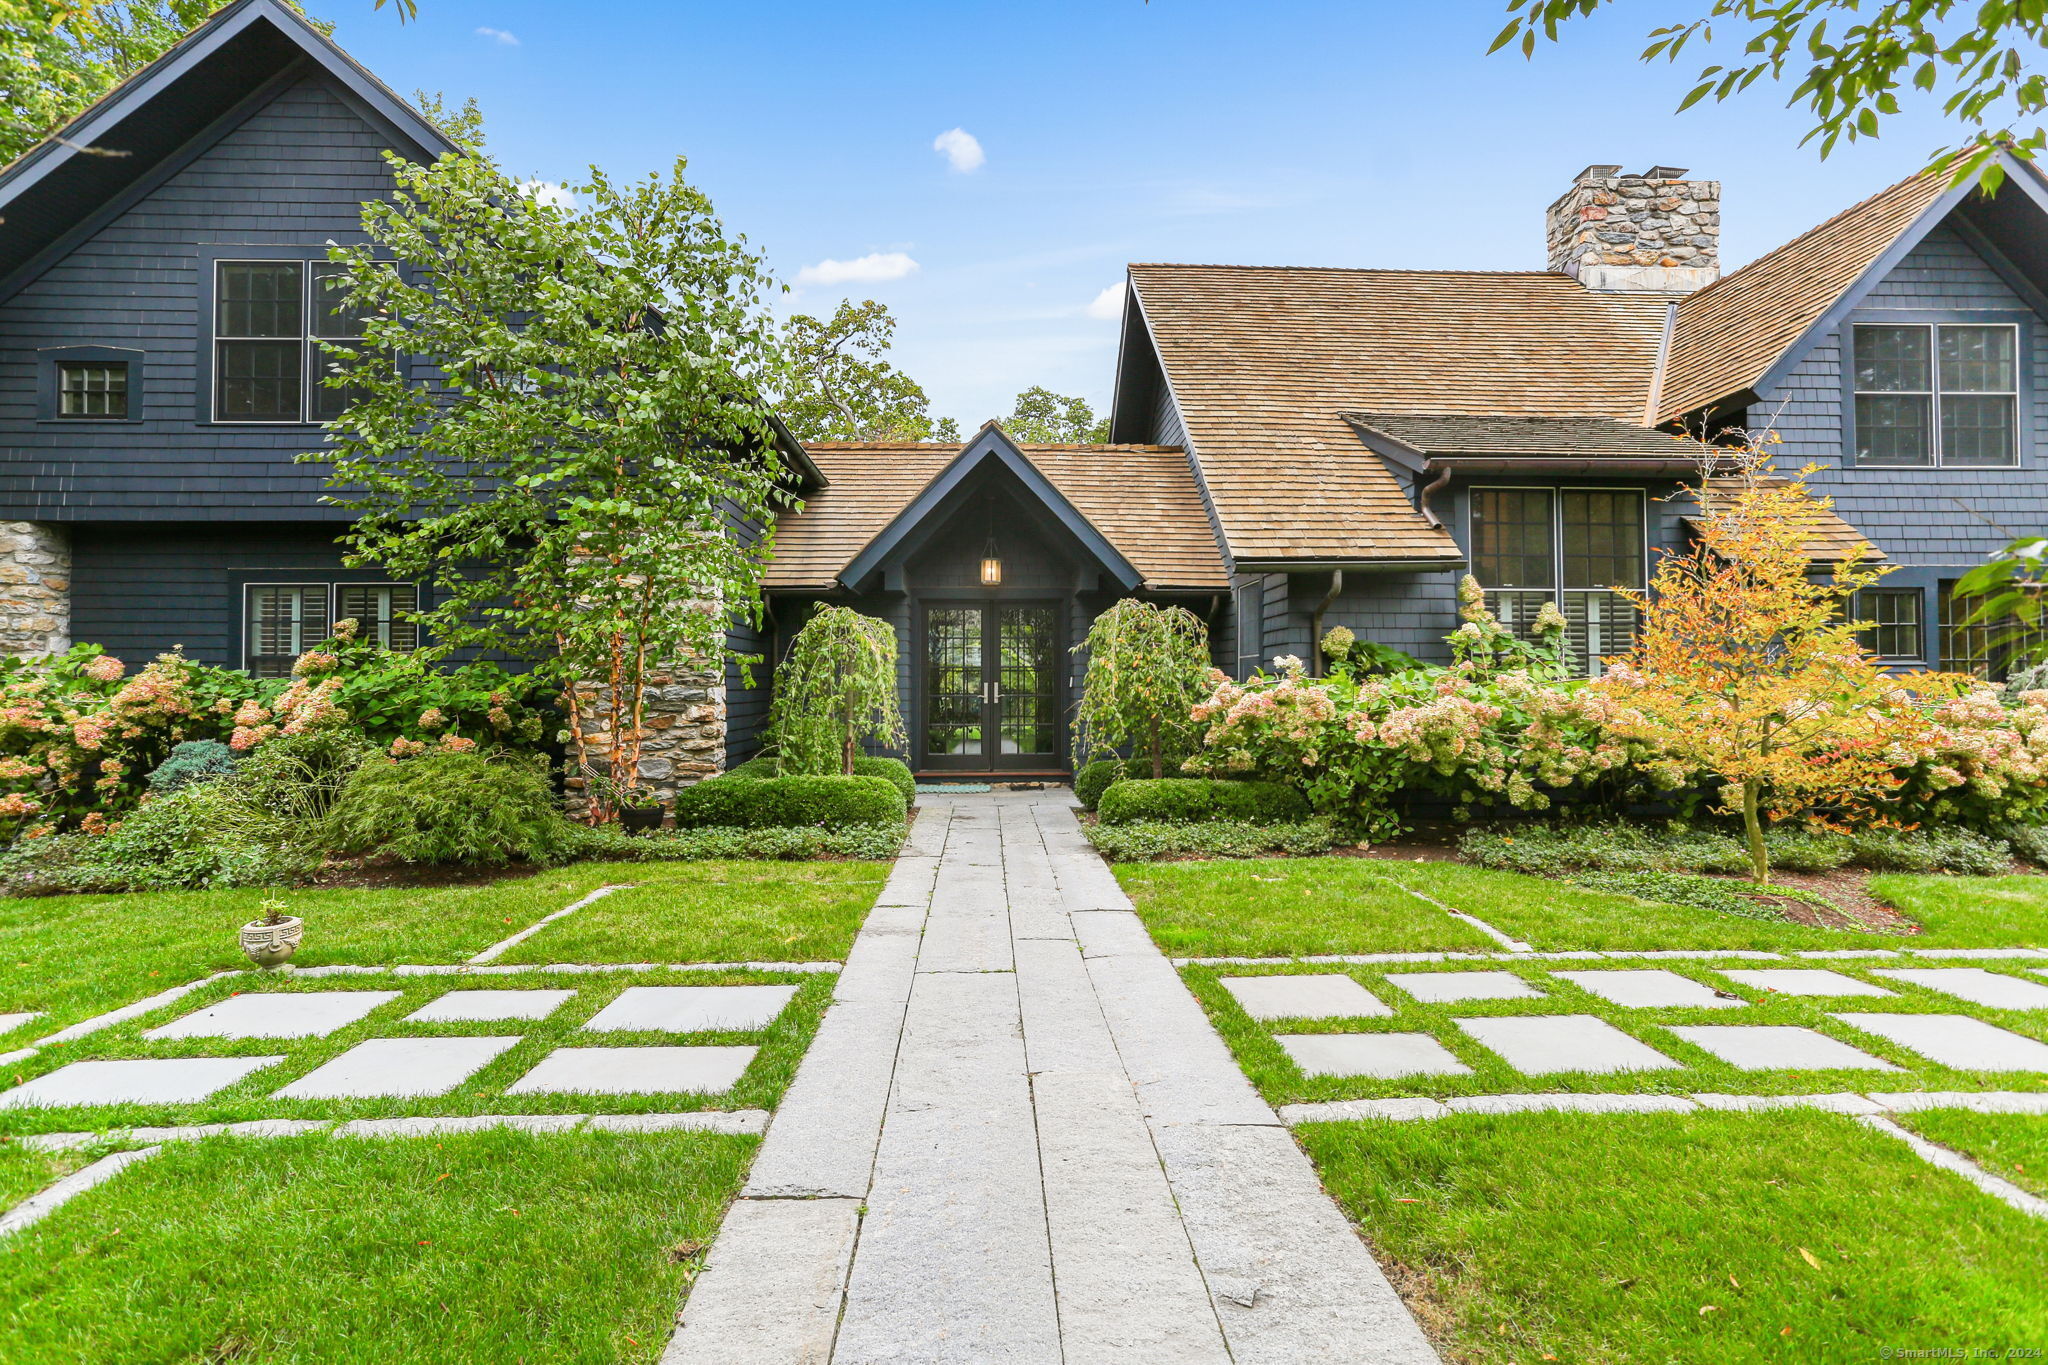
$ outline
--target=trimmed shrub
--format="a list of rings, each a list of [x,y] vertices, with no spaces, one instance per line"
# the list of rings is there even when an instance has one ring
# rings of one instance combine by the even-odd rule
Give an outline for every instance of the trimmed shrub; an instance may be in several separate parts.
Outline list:
[[[151,771],[146,780],[152,795],[165,796],[194,783],[209,781],[231,773],[236,765],[236,755],[226,744],[213,740],[194,740],[181,743],[174,747],[164,761]]]
[[[712,827],[660,831],[642,836],[629,835],[612,825],[592,829],[576,825],[566,860],[626,861],[753,860],[808,860],[825,857],[873,860],[892,859],[900,849],[907,832],[902,824],[851,825],[836,829],[769,827],[754,828]]]
[[[1262,824],[1215,820],[1192,824],[1154,821],[1091,825],[1086,833],[1101,855],[1113,862],[1139,861],[1174,856],[1250,857],[1276,853],[1297,856],[1311,856],[1327,852],[1337,842],[1333,822],[1321,818],[1298,822]]]
[[[1102,824],[1122,824],[1140,821],[1194,822],[1224,820],[1256,824],[1292,823],[1307,820],[1310,813],[1306,799],[1296,789],[1274,782],[1203,779],[1126,779],[1111,786],[1101,797],[1097,808]]]
[[[253,807],[292,825],[302,837],[310,837],[315,827],[326,820],[351,776],[371,760],[381,758],[381,750],[352,728],[329,725],[298,734],[274,737],[237,761],[232,781],[237,793]]]
[[[1088,763],[1075,774],[1072,787],[1083,810],[1096,811],[1102,794],[1112,785],[1124,777],[1125,762],[1120,758],[1107,758]]]
[[[476,753],[437,751],[416,758],[368,763],[355,771],[344,786],[328,821],[332,846],[345,853],[388,856],[410,863],[442,863],[495,866],[515,861],[546,862],[558,857],[570,842],[570,826],[558,811],[546,777],[533,765],[492,760]]]
[[[907,805],[916,803],[916,780],[906,763],[894,758],[861,756],[854,760],[854,775],[885,778],[901,792]],[[724,775],[758,778],[773,778],[787,775],[776,758],[763,754],[728,769]]]
[[[303,875],[317,859],[268,843],[261,836],[262,816],[237,799],[229,782],[194,782],[166,796],[152,796],[103,834],[70,834],[18,841],[0,860],[0,882],[11,894],[106,893],[190,889],[219,889],[277,884]]]
[[[742,828],[814,826],[837,828],[854,825],[901,824],[906,818],[907,804],[899,787],[886,778],[875,776],[806,775],[765,778],[730,774],[702,781],[679,792],[673,806],[677,828],[730,827]]]

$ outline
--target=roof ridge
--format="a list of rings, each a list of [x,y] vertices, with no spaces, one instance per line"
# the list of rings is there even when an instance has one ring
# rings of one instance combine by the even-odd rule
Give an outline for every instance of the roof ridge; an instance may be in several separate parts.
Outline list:
[[[1266,265],[1190,262],[1127,262],[1127,270],[1162,269],[1261,272],[1278,272],[1413,275],[1456,275],[1528,278],[1554,278],[1584,288],[1575,278],[1558,271],[1539,269],[1532,270],[1438,267],[1325,266],[1317,265]]]

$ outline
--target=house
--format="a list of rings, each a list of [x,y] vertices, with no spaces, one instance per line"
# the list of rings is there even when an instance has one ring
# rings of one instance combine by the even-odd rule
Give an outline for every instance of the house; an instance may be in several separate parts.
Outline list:
[[[1471,572],[1510,625],[1555,603],[1588,670],[1627,644],[1634,620],[1614,587],[1642,585],[1656,550],[1687,543],[1691,457],[1673,432],[1768,426],[1835,506],[1810,537],[1817,564],[1862,543],[1894,570],[1857,605],[1876,649],[1896,664],[1996,670],[1984,629],[1962,625],[1954,581],[2014,535],[2048,527],[2048,180],[2018,161],[1994,197],[1926,175],[1900,182],[1732,274],[1720,274],[1721,186],[1672,167],[1587,166],[1529,230],[1547,244],[1545,269],[1482,272],[1133,264],[1116,370],[1110,444],[1023,446],[992,424],[961,446],[821,443],[791,454],[804,504],[777,524],[762,630],[735,643],[775,659],[817,601],[846,602],[896,624],[911,761],[928,773],[1026,775],[1064,772],[1081,662],[1073,651],[1096,612],[1125,594],[1183,605],[1209,623],[1217,663],[1239,675],[1289,654],[1311,661],[1331,625],[1428,660],[1445,658],[1459,576]],[[428,158],[448,149],[440,132],[277,0],[238,0],[0,179],[0,648],[34,654],[86,639],[133,657],[180,645],[199,660],[271,673],[347,615],[401,649],[417,643],[404,613],[433,588],[343,568],[318,469],[293,460],[321,440],[316,338],[348,333],[320,296],[327,243],[360,239],[360,202],[390,192],[381,151]],[[757,749],[770,697],[760,670],[671,686],[656,781],[682,781]]]

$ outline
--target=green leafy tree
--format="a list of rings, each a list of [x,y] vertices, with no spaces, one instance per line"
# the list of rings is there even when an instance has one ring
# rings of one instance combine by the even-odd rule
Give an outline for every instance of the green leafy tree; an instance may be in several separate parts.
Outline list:
[[[1102,443],[1108,440],[1109,419],[1096,417],[1090,404],[1083,398],[1058,395],[1041,386],[1032,386],[1017,395],[1012,415],[1000,420],[1006,432],[1021,443],[1074,444]]]
[[[0,165],[11,161],[161,55],[228,0],[9,0],[0,6],[0,87],[6,98],[0,105]],[[126,149],[108,145],[89,148],[95,155],[126,156]]]
[[[1088,655],[1082,701],[1074,723],[1075,747],[1083,759],[1106,756],[1128,745],[1133,760],[1147,765],[1152,778],[1164,777],[1168,762],[1179,762],[1198,747],[1200,727],[1190,713],[1210,692],[1207,631],[1202,621],[1186,609],[1124,598],[1095,619],[1085,640],[1074,652]]]
[[[615,794],[637,784],[647,685],[675,666],[717,670],[728,660],[727,625],[758,616],[762,552],[727,533],[734,520],[771,526],[781,469],[766,409],[753,398],[757,378],[779,366],[774,325],[762,302],[771,280],[742,238],[730,238],[679,159],[671,175],[620,186],[594,168],[573,209],[523,193],[478,147],[423,166],[387,153],[396,196],[364,205],[365,245],[330,250],[347,269],[339,305],[362,317],[362,347],[327,346],[335,370],[324,382],[353,394],[344,416],[329,425],[330,450],[301,458],[332,461],[332,499],[358,516],[346,539],[349,561],[433,583],[432,606],[421,612],[431,658],[467,650],[524,658],[559,690],[580,765],[606,762]]]
[[[777,403],[778,414],[799,440],[910,441],[959,441],[958,425],[952,418],[934,419],[928,414],[929,400],[921,385],[886,361],[897,323],[884,304],[869,299],[861,303],[842,301],[829,321],[798,313],[784,323],[783,344],[789,366]]]
[[[1943,112],[1963,127],[1958,143],[1937,153],[1931,164],[1952,169],[1959,181],[1975,173],[1993,190],[2004,176],[1994,157],[2001,146],[2030,157],[2048,143],[2048,130],[2021,127],[2048,111],[2048,80],[2037,69],[2048,42],[2048,8],[2034,0],[1890,0],[1868,5],[1859,0],[1691,0],[1695,16],[1651,30],[1641,59],[1677,62],[1683,53],[1721,41],[1741,55],[1731,64],[1707,64],[1679,106],[1681,111],[1707,98],[1726,100],[1763,79],[1798,78],[1790,103],[1804,104],[1815,122],[1803,141],[1817,141],[1824,157],[1841,141],[1878,137],[1884,119],[1901,111],[1900,95],[1922,94],[1942,99]],[[1567,22],[1592,15],[1613,0],[1509,0],[1509,20],[1490,50],[1516,45],[1532,56],[1540,37],[1554,42]]]
[[[897,646],[894,630],[887,622],[841,606],[825,605],[801,628],[776,673],[769,731],[784,770],[797,774],[853,774],[863,738],[900,746],[906,736],[897,701]]]
[[[1989,627],[1989,646],[2003,655],[2009,672],[2015,673],[2048,657],[2048,537],[2030,536],[2016,539],[1958,580],[1955,591],[1969,608],[1963,624]]]

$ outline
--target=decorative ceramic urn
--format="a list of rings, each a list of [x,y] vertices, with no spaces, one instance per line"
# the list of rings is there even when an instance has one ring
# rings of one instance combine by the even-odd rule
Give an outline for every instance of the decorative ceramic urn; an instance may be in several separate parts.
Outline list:
[[[272,967],[282,964],[293,955],[301,941],[304,926],[302,918],[287,916],[275,923],[266,923],[260,920],[247,923],[240,931],[241,946],[248,956],[258,967]]]

